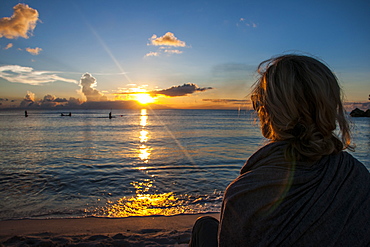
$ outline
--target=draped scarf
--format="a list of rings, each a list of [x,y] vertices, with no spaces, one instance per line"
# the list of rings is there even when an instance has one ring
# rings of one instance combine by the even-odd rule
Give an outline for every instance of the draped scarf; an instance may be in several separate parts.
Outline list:
[[[348,153],[344,151],[334,155],[325,156],[316,162],[287,162],[284,157],[285,142],[276,142],[264,146],[250,157],[241,170],[240,174],[226,189],[222,205],[219,230],[219,246],[370,246],[370,174],[363,164]]]

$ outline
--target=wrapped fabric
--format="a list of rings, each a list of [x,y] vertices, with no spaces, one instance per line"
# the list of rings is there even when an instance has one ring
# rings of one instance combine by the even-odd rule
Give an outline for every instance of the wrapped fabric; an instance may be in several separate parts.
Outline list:
[[[222,207],[219,231],[219,246],[370,246],[370,174],[363,164],[346,152],[341,152],[335,155],[325,156],[315,163],[303,162],[287,162],[284,158],[284,153],[285,142],[276,142],[265,146],[252,155],[241,170],[241,174],[230,184],[226,190]]]

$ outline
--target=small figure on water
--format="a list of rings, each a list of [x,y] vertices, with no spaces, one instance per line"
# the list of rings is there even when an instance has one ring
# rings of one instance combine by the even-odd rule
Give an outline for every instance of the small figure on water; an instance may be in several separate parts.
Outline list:
[[[25,113],[25,117],[28,117],[28,114],[26,110]]]
[[[68,114],[66,113],[67,114],[61,113],[61,116],[70,116],[71,118],[72,115],[70,111]]]

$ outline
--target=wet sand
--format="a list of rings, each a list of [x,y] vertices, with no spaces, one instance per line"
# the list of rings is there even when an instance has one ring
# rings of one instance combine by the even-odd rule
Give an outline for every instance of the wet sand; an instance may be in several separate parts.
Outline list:
[[[180,215],[174,216],[155,216],[139,217],[117,218],[82,218],[60,219],[34,219],[12,220],[0,221],[0,246],[41,246],[45,247],[52,246],[187,246],[190,239],[192,226],[197,218],[201,216],[208,215],[218,218],[220,214],[216,213],[214,214]]]

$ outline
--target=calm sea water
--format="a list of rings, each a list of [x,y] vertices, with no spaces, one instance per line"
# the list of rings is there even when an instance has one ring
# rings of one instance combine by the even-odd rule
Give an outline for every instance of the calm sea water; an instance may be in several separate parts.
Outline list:
[[[25,119],[23,111],[0,111],[0,219],[76,217],[96,216],[105,217],[120,217],[150,215],[171,215],[187,213],[219,212],[224,189],[238,174],[246,159],[266,142],[261,135],[253,113],[248,111],[204,110],[143,110],[114,110],[112,119],[108,118],[109,110],[74,110],[71,117],[66,116],[62,117],[58,111],[28,111],[29,116]],[[365,118],[351,119],[354,123],[354,142],[358,145],[354,155],[370,169],[370,118]]]

